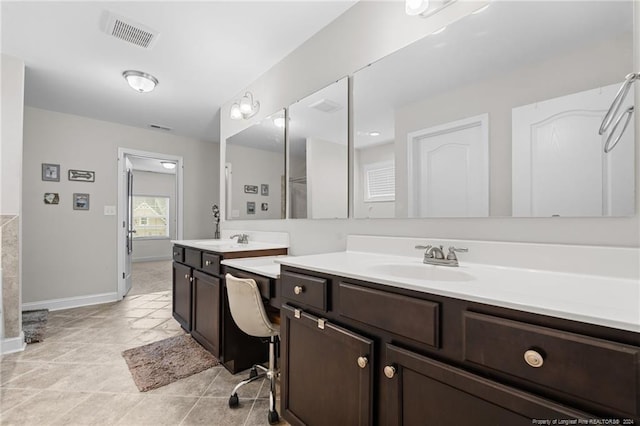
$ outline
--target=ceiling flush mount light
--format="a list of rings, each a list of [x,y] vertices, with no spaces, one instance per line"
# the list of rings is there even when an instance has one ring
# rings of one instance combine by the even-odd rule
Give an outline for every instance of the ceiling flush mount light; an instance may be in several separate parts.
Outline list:
[[[415,16],[426,17],[431,15],[437,12],[455,2],[457,0],[405,0],[405,11],[407,15],[411,16]]]
[[[158,79],[151,75],[140,71],[132,70],[128,70],[123,72],[123,76],[127,81],[130,87],[135,90],[139,92],[144,93],[151,92],[159,82]]]
[[[233,103],[230,110],[230,118],[235,120],[240,119],[247,119],[257,114],[260,108],[260,104],[258,101],[254,101],[253,94],[250,92],[246,92],[244,96],[238,101]]]
[[[161,164],[165,169],[172,170],[176,168],[176,163],[168,161],[161,161]]]

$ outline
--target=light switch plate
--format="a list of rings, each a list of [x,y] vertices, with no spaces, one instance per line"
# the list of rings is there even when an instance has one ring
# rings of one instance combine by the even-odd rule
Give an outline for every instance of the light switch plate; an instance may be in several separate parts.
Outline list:
[[[104,215],[108,215],[108,216],[112,215],[116,215],[116,206],[109,205],[105,205],[104,208]]]

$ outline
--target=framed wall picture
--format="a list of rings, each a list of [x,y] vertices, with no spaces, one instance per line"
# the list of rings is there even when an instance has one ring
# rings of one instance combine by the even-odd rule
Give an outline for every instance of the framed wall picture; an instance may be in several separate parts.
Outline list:
[[[261,210],[264,211],[268,211],[268,203],[261,203]]]
[[[71,181],[94,182],[95,182],[95,171],[76,170],[70,169],[68,172],[68,180]]]
[[[74,193],[73,196],[73,209],[76,210],[89,210],[90,202],[90,194],[82,193]]]
[[[47,204],[59,204],[59,193],[45,193],[44,196],[44,203]]]
[[[264,196],[268,196],[269,194],[269,185],[267,184],[261,184],[261,195]]]
[[[60,181],[60,165],[58,164],[42,163],[42,180],[45,181],[56,181],[56,182]]]
[[[256,204],[255,202],[247,202],[247,206],[246,209],[247,209],[246,213],[249,214],[255,214],[255,210]]]
[[[244,185],[244,193],[253,194],[257,194],[258,192],[258,186],[256,185]]]

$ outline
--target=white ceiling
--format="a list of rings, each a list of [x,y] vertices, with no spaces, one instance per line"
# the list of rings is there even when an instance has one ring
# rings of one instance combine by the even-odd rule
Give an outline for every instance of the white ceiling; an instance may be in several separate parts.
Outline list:
[[[26,66],[25,105],[146,128],[151,124],[169,127],[176,134],[207,141],[219,141],[219,108],[288,54],[354,4],[356,0],[300,1],[118,2],[1,2],[2,53],[23,59]],[[160,36],[150,49],[145,49],[105,34],[100,27],[105,11],[111,11],[158,31]],[[144,71],[158,78],[159,84],[154,92],[143,94],[129,88],[121,73],[129,69]]]

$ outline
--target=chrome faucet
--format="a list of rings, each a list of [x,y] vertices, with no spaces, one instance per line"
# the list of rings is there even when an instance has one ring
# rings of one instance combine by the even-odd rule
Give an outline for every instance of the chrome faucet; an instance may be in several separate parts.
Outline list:
[[[468,248],[457,248],[453,246],[449,246],[448,253],[445,258],[442,244],[441,246],[426,245],[428,246],[418,245],[414,248],[425,250],[423,261],[424,264],[428,264],[444,266],[449,266],[458,267],[459,263],[455,252],[468,252]]]
[[[240,244],[248,244],[249,240],[249,236],[248,235],[243,233],[244,234],[236,234],[231,236],[230,238],[232,239],[237,237],[237,243]]]

